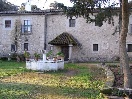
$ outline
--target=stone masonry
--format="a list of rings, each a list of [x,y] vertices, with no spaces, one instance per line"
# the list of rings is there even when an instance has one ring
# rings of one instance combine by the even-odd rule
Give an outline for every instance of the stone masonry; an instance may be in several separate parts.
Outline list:
[[[28,43],[28,51],[33,55],[35,52],[40,53],[44,48],[45,42],[46,44],[46,50],[49,51],[51,46],[47,43],[49,42],[64,32],[66,32],[70,34],[77,40],[79,44],[77,46],[73,46],[72,49],[71,61],[85,62],[90,61],[113,61],[114,57],[118,57],[119,55],[119,34],[118,32],[113,35],[112,35],[118,25],[118,16],[114,16],[114,27],[112,24],[108,24],[108,22],[104,22],[104,25],[101,27],[95,26],[95,24],[93,23],[86,23],[86,21],[83,17],[76,18],[72,18],[75,19],[75,27],[69,27],[69,18],[66,17],[66,15],[63,15],[62,12],[56,11],[51,12],[49,11],[45,12],[41,11],[43,12],[30,12],[32,13],[24,12],[19,13],[15,12],[13,13],[5,12],[1,12],[0,15],[0,56],[7,55],[8,53],[12,53],[11,50],[11,46],[14,42],[13,36],[16,31],[16,27],[15,23],[17,19],[18,20],[20,21],[22,26],[24,24],[24,20],[30,20],[32,27],[32,33],[29,35],[20,35],[18,38],[18,46],[17,53],[23,53],[24,51],[24,43]],[[54,44],[53,49],[54,54],[61,50],[61,46],[57,46],[55,45]],[[5,20],[11,20],[11,28],[5,28]],[[127,44],[132,44],[132,37],[131,33],[129,33],[127,39]],[[93,44],[98,44],[98,51],[93,51]],[[129,25],[132,24],[132,16],[130,16],[130,21]],[[132,53],[128,52],[128,56],[132,57]],[[129,29],[130,31],[130,26]]]

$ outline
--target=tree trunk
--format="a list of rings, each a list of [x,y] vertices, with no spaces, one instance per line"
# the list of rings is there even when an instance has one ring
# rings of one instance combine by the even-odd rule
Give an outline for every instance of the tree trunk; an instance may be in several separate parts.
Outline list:
[[[130,70],[129,64],[127,51],[126,48],[126,39],[128,31],[129,16],[128,4],[128,0],[122,0],[122,24],[120,36],[120,49],[119,47],[120,51],[120,64],[123,68],[124,80],[124,88],[132,88],[132,76]]]

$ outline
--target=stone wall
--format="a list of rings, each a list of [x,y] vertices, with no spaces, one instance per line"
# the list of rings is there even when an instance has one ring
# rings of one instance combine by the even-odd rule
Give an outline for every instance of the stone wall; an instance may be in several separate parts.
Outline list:
[[[19,20],[23,26],[24,19],[25,20],[31,20],[32,30],[32,34],[30,35],[20,35],[18,44],[19,45],[17,53],[22,53],[24,52],[23,45],[25,43],[29,43],[29,51],[32,55],[36,52],[41,53],[40,51],[44,49],[45,34],[43,33],[47,33],[46,37],[47,51],[51,50],[50,49],[50,45],[47,43],[52,40],[60,34],[64,32],[66,32],[73,35],[73,37],[80,43],[76,46],[73,46],[71,61],[77,61],[81,62],[92,61],[111,61],[115,59],[115,57],[119,57],[119,33],[114,33],[116,34],[112,35],[118,25],[118,18],[116,15],[114,18],[115,21],[114,26],[112,24],[108,24],[107,22],[101,27],[95,26],[95,24],[93,23],[86,23],[86,21],[84,18],[80,17],[76,19],[76,23],[75,27],[69,27],[69,20],[65,15],[59,14],[48,14],[47,17],[47,31],[45,31],[45,15],[41,14],[32,14],[28,13],[30,14],[22,14],[18,15],[18,14],[7,16],[9,15],[6,15],[0,16],[0,43],[0,56],[6,55],[11,52],[11,44],[14,43],[13,34],[14,36],[16,24],[15,26],[16,19],[17,20]],[[11,28],[7,29],[5,29],[4,25],[4,21],[9,19],[10,21],[11,19]],[[60,46],[53,46],[53,50],[54,54],[61,50]],[[127,44],[132,44],[132,35],[129,34],[127,38]],[[93,44],[98,44],[98,51],[93,51]],[[129,25],[132,24],[132,16],[130,16],[130,21]],[[128,51],[129,56],[132,57],[132,53]]]
[[[119,43],[118,41],[119,37],[119,33],[112,35],[114,32],[118,22],[118,17],[115,17],[115,25],[109,24],[107,22],[101,27],[95,26],[95,24],[93,23],[86,23],[86,20],[82,18],[77,18],[76,21],[76,26],[74,27],[69,27],[69,19],[66,19],[68,18],[64,16],[66,15],[53,15],[48,17],[48,29],[47,34],[48,32],[47,39],[48,42],[54,39],[55,37],[64,32],[68,32],[68,33],[73,35],[73,37],[77,39],[80,44],[79,46],[73,46],[72,60],[75,61],[79,61],[83,62],[90,61],[110,61],[114,56],[118,56],[119,52],[119,47],[118,49]],[[93,44],[98,44],[98,51],[94,52],[93,49]],[[59,48],[58,50],[60,50]]]
[[[0,22],[0,26],[1,24],[0,29],[1,33],[0,34],[0,40],[1,38],[0,44],[1,56],[6,55],[8,53],[12,53],[11,50],[11,44],[14,44],[14,36],[16,32],[16,23],[15,25],[16,20],[19,20],[21,23],[22,24],[19,27],[17,26],[18,29],[20,27],[20,29],[21,29],[21,26],[22,25],[24,24],[24,20],[30,20],[32,27],[32,31],[31,35],[21,35],[21,33],[20,34],[20,36],[18,38],[18,46],[17,53],[23,53],[24,51],[24,43],[28,43],[29,45],[29,52],[32,54],[36,52],[40,53],[40,50],[44,49],[44,27],[45,19],[44,21],[45,16],[43,15],[15,15],[11,16],[0,16],[0,20],[3,20],[1,21]],[[5,20],[11,20],[11,28],[7,28],[3,27],[5,26]],[[19,31],[22,32],[20,31],[22,30]]]

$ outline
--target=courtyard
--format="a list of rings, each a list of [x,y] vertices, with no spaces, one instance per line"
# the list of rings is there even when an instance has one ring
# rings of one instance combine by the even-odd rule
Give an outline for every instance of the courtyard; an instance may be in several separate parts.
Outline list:
[[[65,64],[64,69],[65,70],[52,71],[46,72],[42,72],[30,70],[25,69],[25,62],[4,61],[0,61],[0,90],[0,99],[5,99],[3,98],[10,99],[18,99],[16,98],[23,99],[102,99],[104,98],[103,94],[100,93],[100,90],[103,89],[106,79],[106,77],[104,69],[97,67],[97,64],[83,63],[75,63],[77,64],[69,63]]]

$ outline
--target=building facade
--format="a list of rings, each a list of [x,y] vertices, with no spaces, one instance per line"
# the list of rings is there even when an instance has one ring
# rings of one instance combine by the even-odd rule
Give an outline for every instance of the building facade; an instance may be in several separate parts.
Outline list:
[[[101,27],[95,26],[95,23],[86,23],[86,20],[82,17],[69,19],[63,13],[63,12],[55,10],[47,10],[43,11],[35,12],[30,11],[26,12],[1,12],[0,15],[0,55],[1,57],[6,56],[10,53],[14,53],[15,52],[20,53],[24,53],[25,50],[29,52],[32,56],[35,52],[40,53],[42,53],[42,49],[48,51],[53,50],[53,55],[60,51],[64,53],[66,62],[67,61],[83,62],[92,61],[111,61],[116,60],[119,56],[119,32],[115,33],[113,32],[118,31],[117,26],[118,28],[118,16],[114,16],[114,27],[112,24],[108,24],[108,22],[104,22],[103,26]],[[129,30],[127,38],[127,42],[126,47],[128,54],[131,59],[132,55],[132,24],[132,16],[130,16]]]

